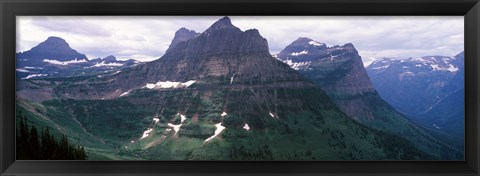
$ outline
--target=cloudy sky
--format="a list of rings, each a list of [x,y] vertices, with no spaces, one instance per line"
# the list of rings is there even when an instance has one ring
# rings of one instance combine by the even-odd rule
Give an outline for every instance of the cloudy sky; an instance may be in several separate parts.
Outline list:
[[[348,17],[344,16],[340,17],[327,16],[323,17],[307,17],[303,16],[291,17],[265,17],[231,16],[232,23],[243,30],[255,28],[259,30],[261,35],[268,40],[271,54],[277,54],[285,47],[299,37],[306,37],[330,45],[342,45],[346,43],[353,43],[362,57],[365,67],[377,58],[385,57],[402,58],[438,55],[453,56],[464,50],[464,22],[463,16],[434,16],[410,17],[406,16],[390,17],[364,16]],[[157,59],[162,56],[173,38],[175,32],[182,27],[201,32],[207,29],[213,23],[222,17],[218,16],[191,16],[169,17],[165,16],[119,17],[91,17],[67,16],[37,17],[18,16],[17,21],[17,52],[26,51],[45,40],[50,36],[57,36],[66,40],[72,48],[86,55],[90,58],[105,57],[109,55],[113,55],[120,59],[136,59],[142,61],[149,61]]]

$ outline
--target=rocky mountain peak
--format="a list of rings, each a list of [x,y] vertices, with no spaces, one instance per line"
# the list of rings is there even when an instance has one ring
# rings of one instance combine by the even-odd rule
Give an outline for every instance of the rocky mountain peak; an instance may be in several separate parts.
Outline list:
[[[245,31],[243,31],[233,25],[228,17],[224,17],[216,22],[209,28],[198,36],[187,41],[179,43],[168,52],[165,56],[169,58],[171,57],[187,56],[188,57],[193,56],[197,57],[202,56],[223,55],[242,54],[262,54],[270,56],[268,48],[267,40],[260,35],[258,31],[254,29]]]
[[[201,33],[198,33],[193,30],[188,29],[184,27],[181,27],[177,32],[176,30],[175,35],[169,47],[166,51],[167,52],[168,52],[174,47],[180,43],[186,41],[187,41],[199,35]]]
[[[68,43],[62,38],[54,36],[49,36],[51,37],[48,37],[46,41],[43,42],[43,44],[54,45],[64,45],[68,46]]]
[[[106,57],[101,60],[104,61],[108,63],[109,62],[113,62],[117,61],[116,57],[112,55],[110,55]]]
[[[65,40],[59,37],[49,37],[49,38],[35,47],[31,49],[32,51],[45,52],[52,52],[56,50],[66,52],[72,52],[73,50]],[[50,50],[52,51],[49,51]]]
[[[291,61],[306,62],[311,61],[312,58],[308,56],[319,54],[323,52],[327,49],[327,46],[324,44],[305,37],[300,37],[294,41],[278,54],[277,55],[278,58],[285,61],[290,59]]]
[[[226,16],[222,18],[217,21],[211,25],[207,31],[209,30],[213,30],[223,28],[236,28],[232,23],[229,17]]]
[[[25,52],[17,53],[17,67],[32,66],[42,66],[47,63],[43,61],[47,59],[50,60],[60,61],[62,62],[69,61],[77,59],[78,60],[88,60],[86,55],[82,54],[71,48],[67,42],[63,39],[59,37],[50,37],[31,49]]]

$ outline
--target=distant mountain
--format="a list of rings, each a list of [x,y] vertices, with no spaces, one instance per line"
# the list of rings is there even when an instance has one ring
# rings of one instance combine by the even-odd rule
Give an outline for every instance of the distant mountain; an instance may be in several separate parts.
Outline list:
[[[75,50],[71,48],[67,42],[63,39],[58,37],[50,37],[43,42],[29,50],[25,52],[19,53],[17,55],[18,59],[26,59],[31,63],[35,63],[35,60],[51,59],[54,60],[63,61],[76,60],[74,59],[81,60],[87,60],[87,57],[83,54],[79,53]]]
[[[389,127],[401,124],[395,128],[405,133],[389,133],[365,126],[345,115],[321,88],[284,63],[273,58],[269,52],[267,40],[254,29],[243,31],[233,25],[228,17],[224,17],[213,24],[206,30],[194,38],[179,43],[159,59],[114,73],[99,74],[95,76],[51,79],[25,80],[26,86],[19,86],[19,98],[28,97],[28,91],[47,95],[50,99],[36,102],[18,101],[20,109],[29,110],[36,106],[42,112],[32,114],[39,119],[45,118],[43,114],[51,115],[50,121],[70,127],[62,130],[80,135],[91,136],[86,138],[88,148],[93,148],[92,155],[99,158],[110,158],[158,160],[359,160],[424,159],[458,159],[462,157],[461,152],[451,148],[428,135],[418,128],[403,128],[404,122],[391,124]],[[105,149],[104,145],[112,145],[110,150]],[[346,88],[341,90],[363,90],[361,89]],[[96,144],[90,141],[105,141]]]
[[[338,46],[328,47],[324,44],[307,38],[301,37],[288,46],[274,57],[288,64],[293,68],[298,70],[304,76],[312,80],[324,90],[333,101],[345,114],[363,124],[372,128],[401,136],[408,136],[407,139],[414,141],[419,145],[423,145],[428,146],[426,139],[430,138],[424,129],[413,123],[382,99],[374,88],[361,59],[353,44],[346,44],[342,46]]]
[[[131,59],[125,60],[116,60],[118,59],[114,56],[111,55],[104,58],[98,58],[90,60],[89,63],[90,66],[86,67],[87,68],[95,68],[93,67],[99,68],[103,68],[107,70],[109,69],[118,68],[124,68],[132,66],[139,62],[135,60]]]
[[[464,53],[462,52],[455,56],[427,56],[418,58],[398,59],[393,59],[385,58],[377,60],[367,67],[368,72],[374,85],[381,96],[395,108],[409,117],[427,127],[433,129],[463,138],[464,100]]]
[[[55,61],[64,62],[69,61],[79,63],[88,61],[87,57],[83,54],[79,53],[75,50],[71,48],[67,42],[63,39],[58,37],[49,37],[48,39],[38,45],[27,51],[16,54],[17,64],[17,68],[21,68],[26,66],[33,67],[40,67],[48,64],[48,61]]]
[[[109,56],[103,59],[99,58],[90,60],[84,55],[71,48],[67,42],[63,39],[58,37],[49,37],[47,40],[27,51],[18,53],[16,54],[17,68],[17,78],[28,79],[42,77],[57,77],[90,74],[108,71],[115,71],[135,65],[138,62],[134,60],[119,61],[113,56]]]
[[[190,30],[185,28],[182,28],[177,31],[176,32],[173,39],[172,39],[171,43],[169,47],[166,51],[165,53],[168,52],[177,45],[182,42],[184,42],[193,38],[199,35],[200,33],[195,32],[194,30]]]

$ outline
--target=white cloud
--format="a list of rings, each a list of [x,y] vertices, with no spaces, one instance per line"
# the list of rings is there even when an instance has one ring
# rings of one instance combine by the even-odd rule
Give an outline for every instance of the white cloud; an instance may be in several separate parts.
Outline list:
[[[362,57],[366,66],[373,61],[369,58],[392,57],[398,58],[415,57],[430,55],[445,55],[450,56],[455,55],[463,50],[464,36],[463,16],[441,16],[435,17],[431,16],[413,17],[403,16],[393,17],[387,16],[383,17],[373,16],[338,17],[325,16],[312,17],[298,16],[286,17],[282,16],[274,17],[263,16],[259,17],[232,16],[232,23],[243,30],[255,28],[259,30],[260,34],[268,40],[271,54],[275,54],[299,37],[308,37],[320,42],[330,45],[341,45],[347,43],[353,43]],[[132,58],[144,61],[154,60],[162,56],[173,38],[175,31],[182,27],[201,32],[208,28],[212,23],[221,18],[220,16],[185,16],[173,17],[163,16],[157,17],[151,16],[137,17],[32,17],[17,17],[17,27],[18,31],[17,40],[17,51],[25,51],[43,41],[50,36],[58,36],[63,38],[69,43],[71,47],[91,58],[114,55],[122,59]]]

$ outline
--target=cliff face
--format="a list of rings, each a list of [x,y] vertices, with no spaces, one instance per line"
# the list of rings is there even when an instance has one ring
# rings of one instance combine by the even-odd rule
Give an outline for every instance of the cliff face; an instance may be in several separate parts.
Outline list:
[[[297,70],[306,77],[313,81],[329,94],[331,98],[339,107],[343,111],[351,117],[358,119],[372,119],[376,118],[372,111],[370,99],[377,99],[376,92],[364,67],[358,52],[352,44],[346,44],[342,46],[338,46],[328,47],[324,44],[307,38],[301,37],[288,46],[275,56],[280,60],[288,64],[293,68]]]

